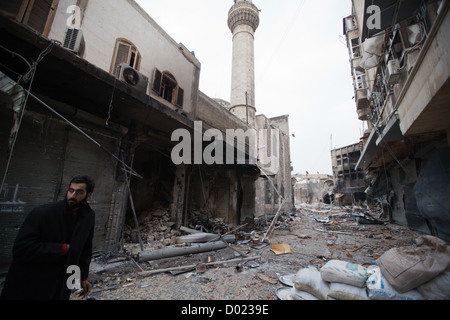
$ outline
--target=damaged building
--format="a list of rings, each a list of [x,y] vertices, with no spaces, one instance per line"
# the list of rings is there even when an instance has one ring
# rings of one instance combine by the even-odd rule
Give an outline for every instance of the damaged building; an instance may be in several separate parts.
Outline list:
[[[245,88],[239,85],[233,89],[231,103],[209,97],[199,90],[201,63],[182,43],[177,43],[133,0],[96,1],[82,0],[19,0],[0,2],[0,122],[0,167],[3,171],[0,198],[0,269],[5,272],[11,260],[11,249],[18,231],[28,212],[36,206],[63,199],[69,181],[75,174],[89,174],[96,180],[96,189],[90,201],[96,215],[93,249],[96,256],[120,250],[126,220],[142,221],[156,209],[167,212],[173,225],[178,228],[188,224],[192,212],[198,212],[231,225],[238,225],[247,218],[254,218],[280,210],[289,211],[293,206],[292,197],[288,115],[270,119],[256,113],[254,82]],[[242,29],[238,36],[255,31],[259,22],[259,10],[249,1],[235,1],[228,23],[232,32]],[[210,154],[216,161],[212,163],[187,157],[183,163],[174,164],[172,151],[183,141],[172,136],[178,129],[190,134],[192,151],[199,149],[201,154]],[[232,65],[242,69],[240,49],[252,45],[247,39],[234,39],[233,51],[236,55]],[[226,141],[228,129],[249,134]],[[272,161],[263,161],[256,150],[263,149]],[[202,138],[198,147],[194,138],[199,134]],[[253,131],[267,134],[253,136],[248,133]],[[215,133],[215,139],[209,138],[208,132]],[[244,117],[237,110],[247,110]],[[225,161],[227,156],[236,161]],[[226,151],[220,156],[220,147]]]
[[[413,229],[438,236],[450,242],[450,202],[449,198],[450,178],[450,86],[449,80],[450,68],[449,42],[450,18],[448,1],[374,1],[352,0],[352,14],[344,19],[344,29],[350,56],[351,71],[353,77],[358,118],[365,123],[367,129],[362,139],[363,147],[355,169],[363,169],[370,182],[366,194],[378,201],[392,220]]]
[[[296,174],[292,176],[294,192],[295,205],[299,205],[303,203],[310,204],[318,204],[323,203],[330,204],[335,201],[335,185],[334,181],[333,176],[326,174],[311,174],[308,172],[305,174]]]
[[[355,168],[361,155],[362,143],[358,143],[341,148],[332,150],[331,154],[333,174],[335,182],[335,187],[334,191],[336,203],[340,205],[360,205],[366,201],[366,196],[365,191],[367,187],[367,183],[365,177],[364,172],[362,168]]]

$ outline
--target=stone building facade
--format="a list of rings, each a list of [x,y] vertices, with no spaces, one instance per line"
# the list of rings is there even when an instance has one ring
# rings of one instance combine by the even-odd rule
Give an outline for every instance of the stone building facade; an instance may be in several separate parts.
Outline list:
[[[352,0],[352,14],[344,19],[344,34],[347,40],[352,75],[354,82],[357,113],[360,120],[366,122],[368,130],[364,134],[362,151],[356,167],[364,170],[371,182],[366,193],[380,202],[392,220],[418,230],[436,235],[450,242],[450,202],[449,198],[450,134],[450,87],[449,83],[450,67],[449,43],[450,18],[448,1],[375,1],[370,9],[370,1]]]
[[[227,129],[247,131],[254,128],[237,117],[220,103],[210,98],[199,90],[201,63],[182,43],[176,43],[134,0],[36,0],[32,2],[20,1],[0,2],[0,44],[1,98],[0,163],[3,180],[0,193],[1,270],[9,264],[12,244],[26,214],[35,206],[61,199],[72,176],[80,173],[92,175],[98,184],[90,203],[97,213],[94,240],[94,254],[105,254],[119,250],[125,221],[160,208],[167,210],[176,227],[188,225],[191,212],[195,210],[235,226],[248,217],[253,217],[278,210],[275,199],[260,209],[258,182],[263,176],[260,163],[249,161],[253,146],[244,141],[244,147],[224,141],[224,147],[235,152],[243,151],[247,162],[228,165],[225,160],[212,163],[189,161],[176,166],[171,153],[181,141],[173,138],[174,131],[185,130],[192,137],[212,129],[225,134]],[[290,182],[290,162],[287,118],[263,119],[264,126],[277,125],[285,131],[281,136],[284,166],[281,175],[268,174],[280,187],[285,178]],[[211,149],[212,142],[203,140],[199,145],[201,154]],[[195,131],[201,123],[201,132]],[[284,188],[285,195],[292,191]]]

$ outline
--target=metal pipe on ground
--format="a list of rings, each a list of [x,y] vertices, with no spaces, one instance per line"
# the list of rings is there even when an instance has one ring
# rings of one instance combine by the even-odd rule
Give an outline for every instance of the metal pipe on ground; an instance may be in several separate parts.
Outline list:
[[[202,244],[198,244],[192,245],[188,247],[169,247],[161,249],[142,251],[139,254],[139,262],[143,262],[155,260],[172,257],[179,256],[187,255],[193,253],[199,253],[217,250],[226,248],[227,244],[221,240],[216,242],[211,242]]]
[[[256,256],[252,257],[249,257],[224,261],[212,262],[203,264],[193,265],[189,265],[185,266],[153,270],[140,272],[139,275],[142,276],[149,276],[154,274],[167,272],[184,270],[193,269],[200,266],[210,266],[223,264],[239,262],[254,260],[261,258],[261,256]]]

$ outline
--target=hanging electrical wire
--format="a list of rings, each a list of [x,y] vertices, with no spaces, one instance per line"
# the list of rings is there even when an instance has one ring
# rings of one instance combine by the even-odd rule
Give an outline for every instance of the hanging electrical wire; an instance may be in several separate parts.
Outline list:
[[[20,75],[16,85],[29,82],[28,89],[23,88],[26,95],[19,117],[16,131],[11,143],[7,163],[0,187],[0,192],[3,190],[9,170],[14,149],[25,112],[29,97],[31,97],[45,107],[55,114],[95,144],[101,149],[123,165],[124,171],[142,179],[143,177],[136,172],[111,152],[71,122],[33,94],[31,92],[37,68],[39,64],[51,51],[55,43],[52,41],[46,49],[41,52],[35,62],[29,63],[23,56],[8,49],[1,45],[0,48],[15,56],[19,57],[22,61],[26,63],[29,68],[23,76]]]
[[[1,185],[0,186],[0,192],[2,191],[5,184],[7,175],[9,170],[14,149],[21,126],[26,107],[28,102],[29,94],[29,90],[31,90],[38,65],[52,49],[55,43],[52,41],[47,48],[40,53],[36,61],[30,64],[25,58],[18,54],[8,49],[3,46],[0,47],[13,55],[18,57],[27,64],[29,68],[23,77],[19,77],[18,85],[22,82],[30,82],[28,86],[28,91],[24,90],[24,91],[28,92],[25,99],[18,121],[18,125],[11,143],[7,162]]]
[[[111,152],[104,147],[98,142],[74,124],[47,104],[33,94],[27,90],[25,90],[30,96],[31,97],[42,105],[62,119],[62,120],[66,122],[77,131],[99,147],[102,150],[108,154],[112,157],[117,161],[123,165],[125,171],[139,178],[143,179],[144,178],[140,175],[124,162]]]
[[[271,64],[279,50],[282,48],[282,45],[286,39],[287,36],[293,27],[295,22],[296,22],[306,2],[306,0],[300,0],[299,5],[294,15],[292,20],[291,20],[282,36],[281,35],[280,41],[278,45],[273,47],[275,48],[270,58],[269,59],[268,63],[266,63],[261,75],[257,79],[262,82]]]

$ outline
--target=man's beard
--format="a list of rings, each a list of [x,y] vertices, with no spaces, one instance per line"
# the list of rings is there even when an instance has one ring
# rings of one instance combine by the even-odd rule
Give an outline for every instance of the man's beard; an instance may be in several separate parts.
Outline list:
[[[87,196],[86,198],[80,201],[78,201],[74,199],[67,199],[66,197],[66,202],[67,208],[71,210],[80,208],[81,207],[85,204],[87,203]],[[69,202],[69,201],[73,201],[74,202]]]

